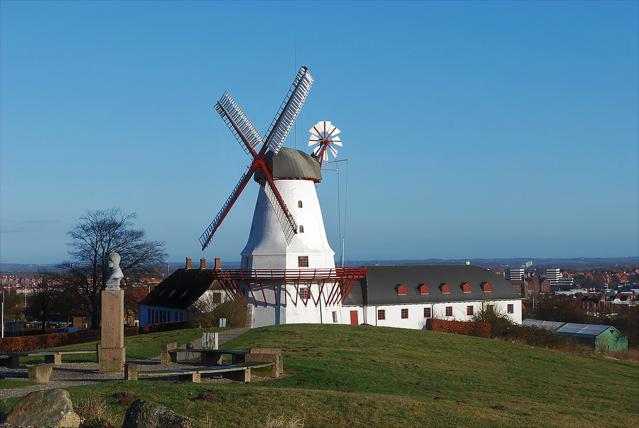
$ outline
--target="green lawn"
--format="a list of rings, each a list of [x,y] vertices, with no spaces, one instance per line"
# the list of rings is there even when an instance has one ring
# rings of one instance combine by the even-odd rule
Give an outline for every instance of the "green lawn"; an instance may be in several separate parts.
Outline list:
[[[126,407],[110,396],[116,392],[128,392],[134,396],[158,402],[194,418],[203,426],[263,426],[269,419],[302,417],[306,426],[546,426],[628,426],[628,421],[639,418],[639,364],[590,356],[576,355],[495,340],[440,333],[364,326],[287,325],[253,330],[225,346],[229,348],[256,347],[283,347],[286,376],[278,380],[240,384],[196,384],[165,381],[113,382],[69,388],[74,402],[90,397],[107,401],[113,422],[121,421]],[[157,344],[165,342],[165,333],[158,333]]]
[[[18,388],[28,386],[28,385],[32,385],[33,383],[27,380],[21,379],[0,379],[0,389]]]

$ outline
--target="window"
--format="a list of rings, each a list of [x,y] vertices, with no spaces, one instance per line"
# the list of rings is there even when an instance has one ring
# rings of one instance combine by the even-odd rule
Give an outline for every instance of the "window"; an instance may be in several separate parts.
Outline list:
[[[298,267],[308,267],[309,265],[309,261],[308,256],[298,256]]]
[[[222,293],[218,292],[214,292],[212,295],[212,302],[215,303],[221,303],[221,301]]]
[[[298,208],[303,208],[303,203],[300,199],[298,202]]]
[[[403,308],[402,310],[401,308],[401,318],[404,319],[408,319],[408,310],[407,308]]]
[[[423,283],[419,285],[419,291],[420,295],[428,295],[429,293],[429,287],[427,284]]]
[[[431,318],[432,316],[431,308],[430,307],[426,307],[425,309],[424,307],[424,318]]]
[[[446,316],[453,316],[453,307],[451,306],[447,306],[445,310]]]
[[[450,294],[451,292],[449,284],[443,283],[440,287],[442,293],[445,294]]]
[[[472,316],[474,313],[474,307],[472,306],[467,306],[467,310],[466,311],[468,316]]]
[[[152,323],[152,311],[151,309],[147,309],[147,321],[148,323]]]
[[[299,227],[299,233],[304,233],[304,227],[305,226],[301,225]]]
[[[405,285],[401,284],[397,286],[396,291],[399,296],[407,295],[408,289]]]
[[[337,312],[335,311],[332,312],[332,317],[333,323],[337,323],[338,322],[337,319]]]
[[[493,286],[492,288],[492,284],[488,282],[484,282],[482,285],[482,289],[484,293],[488,293],[492,292]]]
[[[514,305],[512,304],[508,304],[507,307],[507,312],[510,314],[514,313]]]
[[[377,319],[380,320],[385,320],[385,310],[378,310],[377,313]]]
[[[467,282],[462,284],[462,289],[463,293],[471,293],[472,291],[472,286],[468,283]]]
[[[306,287],[302,287],[304,288],[300,288],[300,297],[305,301],[309,299],[310,297],[310,288]]]

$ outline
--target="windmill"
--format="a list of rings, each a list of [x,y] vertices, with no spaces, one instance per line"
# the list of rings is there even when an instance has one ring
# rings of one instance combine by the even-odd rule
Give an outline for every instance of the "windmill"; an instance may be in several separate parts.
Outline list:
[[[266,164],[266,155],[270,152],[274,155],[278,154],[305,101],[313,81],[312,77],[307,67],[302,66],[295,77],[266,134],[265,139],[261,137],[254,126],[230,94],[225,93],[216,104],[215,108],[229,128],[242,148],[252,157],[252,161],[246,172],[240,178],[237,184],[218,213],[199,239],[203,251],[207,248],[217,230],[225,218],[255,172],[259,172],[264,177],[263,186],[268,199],[276,214],[288,243],[298,232],[298,226],[283,199]]]
[[[342,143],[340,138],[338,135],[341,131],[330,122],[325,120],[316,123],[309,131],[311,135],[309,139],[308,146],[311,147],[315,146],[313,150],[313,156],[318,160],[321,166],[323,161],[328,160],[329,156],[329,152],[335,157],[337,157],[337,151],[334,146],[334,145],[342,147]]]
[[[230,94],[225,93],[214,107],[244,150],[251,158],[251,163],[211,223],[199,238],[203,250],[209,245],[214,235],[251,178],[260,184],[247,243],[241,253],[241,265],[239,269],[215,269],[210,272],[231,299],[236,295],[243,296],[249,308],[250,324],[254,327],[280,323],[337,321],[341,316],[339,307],[356,283],[365,278],[366,268],[335,267],[334,255],[327,238],[316,186],[322,179],[322,161],[338,154],[334,146],[341,146],[338,129],[326,120],[318,122],[311,132],[311,146],[316,146],[312,154],[299,150],[282,146],[300,111],[314,80],[306,67],[301,67],[265,135],[261,136]]]

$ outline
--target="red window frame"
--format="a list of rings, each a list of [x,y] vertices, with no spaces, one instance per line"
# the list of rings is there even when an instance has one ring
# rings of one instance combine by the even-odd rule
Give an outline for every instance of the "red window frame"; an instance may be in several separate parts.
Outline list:
[[[308,287],[300,287],[299,291],[300,297],[303,300],[308,300],[310,297],[310,288]]]
[[[472,306],[467,306],[467,315],[470,316],[474,315],[474,307]]]
[[[408,319],[408,308],[402,308],[401,311],[401,319]]]
[[[381,309],[380,308],[377,312],[377,319],[380,320],[385,320],[385,310]]]
[[[447,306],[445,310],[447,312],[445,312],[447,317],[449,316],[453,316],[453,307],[451,306]]]
[[[308,267],[309,265],[309,257],[307,256],[298,256],[298,267]]]
[[[409,294],[408,293],[408,288],[403,284],[399,284],[396,289],[397,295],[401,296]]]
[[[507,313],[511,314],[514,313],[514,304],[508,304],[507,307]]]
[[[430,307],[425,307],[424,310],[424,318],[431,318],[432,316],[432,311]]]

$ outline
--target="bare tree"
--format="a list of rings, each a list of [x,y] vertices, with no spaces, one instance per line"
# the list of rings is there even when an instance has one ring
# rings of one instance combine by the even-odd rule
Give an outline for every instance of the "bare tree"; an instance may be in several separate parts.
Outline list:
[[[125,213],[118,209],[90,211],[78,219],[76,223],[68,233],[71,239],[69,253],[73,260],[63,264],[71,282],[75,285],[82,299],[84,309],[90,316],[92,328],[98,328],[100,319],[100,293],[105,287],[110,271],[109,264],[109,253],[113,251],[118,252],[121,257],[120,267],[128,275],[153,271],[165,259],[166,255],[163,242],[145,240],[145,231],[133,228],[134,213]]]
[[[61,290],[54,287],[46,276],[42,276],[39,280],[36,288],[28,297],[28,303],[26,307],[26,314],[41,322],[42,329],[45,330],[48,325],[53,312],[57,310],[57,303],[59,303],[59,297],[61,294]]]

